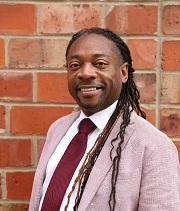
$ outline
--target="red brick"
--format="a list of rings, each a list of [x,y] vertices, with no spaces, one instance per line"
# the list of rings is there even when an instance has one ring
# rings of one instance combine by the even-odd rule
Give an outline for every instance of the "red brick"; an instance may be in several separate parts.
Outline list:
[[[173,137],[180,136],[180,129],[179,125],[180,121],[180,110],[175,108],[165,108],[161,110],[160,128],[160,129],[169,136]]]
[[[136,73],[134,79],[136,83],[137,87],[140,92],[141,100],[141,102],[155,102],[156,96],[156,74],[148,73]]]
[[[107,14],[106,21],[106,27],[118,34],[153,34],[157,33],[158,12],[158,7],[156,6],[142,5],[119,5],[111,8],[110,12]]]
[[[63,5],[55,4],[53,5],[42,5],[41,8],[40,18],[41,26],[41,32],[44,33],[48,33],[65,34],[74,32],[79,30],[83,28],[88,28],[97,26],[101,27],[102,25],[102,18],[103,20],[102,13],[102,6],[100,5],[87,5],[89,4],[83,5]]]
[[[179,48],[180,50],[180,40],[173,40],[171,41],[167,41],[163,42],[162,49],[162,69],[165,70],[180,70],[180,53]]]
[[[162,21],[163,32],[164,34],[179,35],[180,33],[180,5],[166,5],[163,9],[163,23]]]
[[[36,9],[34,5],[26,4],[0,4],[0,21],[1,19],[0,26],[0,33],[9,34],[35,34],[36,30],[37,21],[36,16]]]
[[[73,15],[73,9],[72,5],[60,5],[55,4],[51,5],[42,5],[41,8],[40,18],[41,26],[41,32],[44,33],[59,33],[57,34],[63,33],[61,34],[71,33],[74,31],[73,27],[73,23],[72,19]]]
[[[5,43],[3,39],[1,37],[0,39],[0,68],[5,66]]]
[[[33,184],[34,172],[8,172],[7,174],[6,172],[6,176],[7,192],[7,198],[10,199],[29,199],[31,194],[32,184]]]
[[[49,127],[55,120],[72,112],[74,108],[67,107],[63,107],[37,106],[38,107],[32,106],[13,106],[11,110],[10,115],[11,133],[16,134],[46,134]]]
[[[134,39],[128,41],[128,45],[130,49],[133,62],[133,67],[136,69],[151,69],[156,67],[157,65],[157,43],[155,40],[149,39]]]
[[[1,105],[0,106],[0,134],[3,130],[4,132],[5,126],[5,106]],[[1,130],[2,130],[2,131],[1,132]]]
[[[15,38],[10,40],[9,47],[9,53],[10,57],[9,66],[13,68],[60,68],[64,67],[66,63],[65,58],[65,52],[68,41],[64,39],[17,39]]]
[[[54,102],[67,103],[73,103],[75,102],[69,93],[67,83],[67,73],[39,73],[37,79],[38,83],[37,88],[38,86],[38,101]]]
[[[175,103],[180,104],[180,74],[162,74],[161,92],[161,103]]]
[[[3,211],[28,211],[28,209],[29,205],[26,203],[9,203],[11,202],[7,203],[0,204],[0,210]]]
[[[103,7],[100,5],[91,5],[85,4],[87,5],[74,5],[74,14],[73,18],[74,22],[74,27],[75,31],[78,31],[84,28],[98,27],[102,27],[103,11]]]
[[[29,139],[1,139],[0,142],[0,167],[5,167],[24,166],[28,166],[32,165],[31,155],[32,153],[32,147],[31,140]]]
[[[0,73],[0,99],[6,100],[10,100],[23,101],[32,100],[32,74],[14,73],[2,72],[4,73]]]
[[[149,122],[155,126],[156,126],[156,112],[155,108],[147,107],[149,106],[145,107],[143,105],[143,110],[146,114],[146,118],[148,122]]]
[[[40,139],[42,140],[38,140],[37,143],[37,154],[38,162],[40,157],[40,156],[43,149],[45,143],[45,139]]]

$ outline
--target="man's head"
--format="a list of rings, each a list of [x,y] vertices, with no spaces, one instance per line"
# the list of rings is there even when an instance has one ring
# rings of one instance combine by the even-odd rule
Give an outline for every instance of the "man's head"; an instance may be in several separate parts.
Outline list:
[[[129,50],[127,46],[117,35],[110,31],[105,29],[95,28],[83,30],[74,35],[68,46],[66,56],[67,61],[68,77],[68,85],[70,93],[79,105],[86,115],[91,115],[108,107],[119,98],[123,84],[127,83],[130,68],[132,63]]]

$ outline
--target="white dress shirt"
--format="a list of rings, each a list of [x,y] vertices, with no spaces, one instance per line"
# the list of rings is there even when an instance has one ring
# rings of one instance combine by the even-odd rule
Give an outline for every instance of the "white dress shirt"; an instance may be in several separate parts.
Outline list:
[[[117,102],[117,101],[112,104],[112,105],[105,109],[101,111],[96,113],[89,117],[94,124],[96,125],[96,129],[88,135],[88,139],[86,151],[74,173],[74,174],[70,182],[63,199],[60,209],[60,211],[64,211],[64,209],[67,203],[67,197],[72,188],[72,187],[80,169],[84,161],[87,154],[93,146],[100,133],[102,132],[108,121],[110,117],[115,109]],[[42,191],[42,196],[40,201],[39,210],[37,211],[40,211],[42,206],[43,200],[48,186],[54,171],[59,162],[67,148],[70,142],[73,138],[78,132],[78,126],[82,119],[87,118],[87,117],[81,110],[80,116],[76,120],[71,126],[64,137],[63,138],[59,143],[57,147],[51,157],[48,163],[46,170],[46,176],[43,184]],[[71,196],[69,205],[67,210],[69,211],[73,211],[73,209],[77,192],[77,187],[76,187]]]

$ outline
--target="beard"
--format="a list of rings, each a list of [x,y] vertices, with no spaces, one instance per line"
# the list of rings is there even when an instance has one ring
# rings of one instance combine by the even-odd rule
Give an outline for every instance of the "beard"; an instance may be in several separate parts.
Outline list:
[[[108,106],[105,106],[103,102],[102,97],[100,97],[97,102],[92,102],[94,101],[90,102],[82,102],[78,97],[76,101],[79,106],[84,113],[89,113],[93,114],[102,110],[106,108]]]

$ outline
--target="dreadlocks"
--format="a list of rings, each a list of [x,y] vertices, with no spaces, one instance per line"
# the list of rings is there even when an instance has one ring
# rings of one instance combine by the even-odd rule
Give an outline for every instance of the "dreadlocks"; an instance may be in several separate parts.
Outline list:
[[[110,211],[114,211],[116,203],[116,185],[119,167],[121,156],[121,146],[124,141],[124,137],[126,128],[129,125],[130,121],[131,112],[134,110],[144,118],[146,118],[145,114],[142,110],[140,106],[140,95],[135,83],[133,79],[133,72],[135,71],[132,66],[132,61],[129,49],[128,47],[122,39],[111,31],[106,29],[96,28],[92,28],[90,29],[84,29],[73,35],[72,39],[70,41],[66,51],[66,60],[67,60],[69,49],[70,51],[71,46],[76,40],[84,35],[97,34],[107,38],[115,44],[119,50],[121,58],[123,62],[127,62],[129,66],[128,69],[128,78],[127,82],[122,84],[122,89],[118,101],[116,108],[109,120],[102,134],[98,138],[95,143],[93,147],[87,155],[85,160],[73,185],[72,190],[69,194],[68,198],[68,202],[65,209],[67,209],[69,203],[70,197],[75,188],[75,187],[78,182],[78,189],[77,196],[75,202],[74,210],[77,210],[79,204],[86,184],[89,176],[94,165],[110,133],[121,112],[123,120],[120,126],[119,131],[116,137],[111,141],[112,147],[110,155],[112,162],[111,192],[109,198],[109,205]],[[114,148],[114,142],[116,142],[119,141],[116,150],[116,154],[112,159],[112,151]]]

